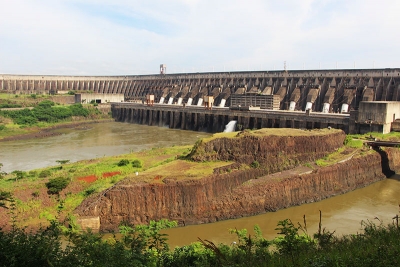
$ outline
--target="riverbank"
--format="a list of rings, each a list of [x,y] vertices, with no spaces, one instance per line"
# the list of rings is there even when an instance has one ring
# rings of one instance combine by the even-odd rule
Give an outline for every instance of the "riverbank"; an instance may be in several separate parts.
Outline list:
[[[43,212],[56,216],[57,199],[47,193],[45,183],[57,177],[67,177],[70,181],[69,185],[60,192],[60,196],[65,202],[63,214],[72,213],[76,207],[81,205],[74,213],[84,216],[96,217],[101,224],[100,230],[114,230],[120,220],[130,219],[134,223],[146,223],[146,220],[165,218],[176,220],[182,225],[205,223],[263,213],[295,205],[317,201],[333,195],[341,194],[384,178],[380,158],[369,158],[377,153],[365,147],[358,149],[343,146],[344,134],[341,130],[309,131],[289,131],[285,129],[265,129],[253,131],[247,131],[218,135],[198,141],[194,146],[159,148],[112,157],[105,157],[38,170],[27,173],[21,179],[12,173],[0,182],[1,189],[13,192],[18,201],[18,210],[24,217],[21,221],[21,225],[45,223],[46,217]],[[102,213],[103,218],[90,213],[92,208]],[[135,160],[139,160],[142,164],[139,168],[132,165]],[[127,160],[129,164],[118,166],[121,159]],[[362,163],[354,161],[365,157],[369,159]],[[40,177],[43,170],[49,171],[48,176]],[[125,134],[130,137],[135,135],[129,129]],[[338,164],[350,164],[345,169],[342,165],[335,169]],[[109,207],[118,214],[109,213]],[[6,224],[8,217],[3,212],[4,218]],[[104,140],[104,131],[99,137]],[[395,153],[388,156],[391,161]],[[116,130],[120,131],[122,126],[118,126]],[[39,213],[41,219],[36,218]]]
[[[54,130],[61,129],[73,128],[78,130],[80,129],[84,129],[85,125],[95,123],[110,122],[115,120],[111,118],[99,118],[97,119],[80,119],[76,121],[62,122],[54,124],[46,125],[42,127],[38,126],[26,127],[23,128],[26,133],[21,133],[17,134],[10,132],[10,136],[0,136],[0,142],[11,141],[31,139],[37,138],[41,138],[59,135],[62,134]]]
[[[168,171],[169,163],[156,173],[152,172],[150,176],[155,177],[153,181],[143,174],[146,179],[129,176],[112,188],[98,195],[94,195],[84,201],[76,211],[81,216],[85,216],[91,223],[97,219],[101,231],[114,231],[122,221],[134,224],[146,224],[151,220],[166,218],[178,221],[180,226],[207,223],[255,215],[294,206],[317,201],[363,187],[386,178],[385,174],[398,168],[400,153],[395,149],[387,149],[378,153],[366,147],[358,149],[343,149],[344,133],[338,130],[313,131],[265,129],[235,133],[227,137],[214,136],[196,143],[188,158],[193,161],[216,162],[234,162],[215,169],[212,175],[207,175],[200,179],[179,179]],[[327,159],[328,154],[336,158],[335,161],[318,166],[312,164],[318,160]],[[385,167],[382,162],[388,163]]]

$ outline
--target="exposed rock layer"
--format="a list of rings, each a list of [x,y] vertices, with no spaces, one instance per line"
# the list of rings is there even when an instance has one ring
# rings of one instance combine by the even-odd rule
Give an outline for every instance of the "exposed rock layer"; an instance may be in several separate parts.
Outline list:
[[[151,220],[166,218],[178,221],[181,225],[205,223],[263,213],[309,202],[314,202],[335,195],[344,193],[367,185],[386,177],[382,172],[381,157],[377,152],[362,157],[354,158],[342,163],[318,169],[309,174],[297,175],[277,179],[265,174],[268,167],[277,166],[279,161],[273,161],[274,153],[264,158],[257,157],[266,168],[261,168],[242,170],[236,170],[229,173],[222,173],[218,172],[211,176],[200,180],[194,180],[176,181],[169,179],[162,184],[138,183],[123,181],[102,194],[85,200],[77,210],[79,215],[99,216],[101,223],[101,231],[115,230],[121,221],[126,221],[137,224],[147,223]],[[283,138],[278,142],[271,141],[267,147],[272,151],[283,152],[278,147],[288,147],[286,160],[290,162],[305,162],[302,160],[313,160],[313,154],[321,156],[325,147],[332,149],[338,144],[331,140],[337,138],[336,142],[343,142],[343,136],[338,135],[325,138],[332,142],[331,146],[321,140],[310,147],[310,142],[306,142],[303,150],[297,147],[292,149],[287,145],[300,137],[288,137],[286,143]],[[207,144],[208,148],[202,148],[208,152],[217,151],[216,159],[231,159],[235,153],[224,153],[235,148],[236,144],[227,145],[230,141],[225,140],[219,143],[218,139],[211,143]],[[242,144],[249,149],[239,150],[243,156],[239,157],[239,161],[250,162],[254,159],[254,147],[258,148],[260,154],[264,145],[256,138],[249,138]],[[400,153],[395,149],[387,149],[390,168],[396,168],[400,158]],[[272,163],[268,166],[269,158]]]

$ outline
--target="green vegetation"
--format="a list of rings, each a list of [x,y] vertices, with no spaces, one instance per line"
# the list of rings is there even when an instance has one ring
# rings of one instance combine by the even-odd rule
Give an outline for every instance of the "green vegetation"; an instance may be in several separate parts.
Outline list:
[[[272,240],[268,240],[263,237],[261,229],[257,226],[254,227],[255,236],[248,235],[247,229],[229,229],[230,233],[236,236],[236,241],[231,244],[215,244],[207,240],[199,238],[199,242],[175,248],[171,250],[168,245],[168,235],[159,233],[163,229],[177,226],[176,222],[166,220],[152,221],[147,225],[120,225],[121,238],[111,237],[104,239],[101,234],[95,234],[89,231],[80,231],[73,216],[69,214],[64,222],[59,222],[57,217],[49,217],[50,225],[35,232],[27,232],[12,223],[12,231],[6,232],[0,229],[0,260],[1,266],[118,266],[157,266],[161,267],[212,266],[260,266],[273,267],[304,266],[350,266],[355,267],[374,266],[399,266],[400,260],[398,256],[400,252],[400,229],[397,222],[386,226],[374,224],[370,222],[362,222],[362,233],[337,237],[327,230],[320,227],[317,233],[309,235],[304,224],[296,226],[289,220],[279,221],[276,229],[280,236]],[[57,208],[61,211],[63,207],[62,201]]]
[[[80,116],[87,117],[89,114],[89,110],[84,108],[81,104],[75,104],[68,106],[55,106],[54,102],[48,100],[44,100],[32,109],[14,110],[4,110],[0,111],[0,115],[6,117],[11,118],[15,124],[24,125],[33,125],[39,122],[43,122],[52,123],[58,122],[70,117],[75,116]]]
[[[135,168],[142,168],[142,162],[140,160],[136,159],[132,161],[132,167]]]
[[[344,143],[345,146],[353,148],[361,148],[363,145],[363,141],[353,137],[356,137],[353,135],[346,135],[346,137]]]
[[[139,180],[149,183],[163,183],[164,178],[168,178],[167,174],[176,179],[199,179],[213,173],[212,169],[231,164],[231,162],[215,162],[197,163],[179,159],[190,152],[191,146],[174,146],[176,147],[159,148],[117,156],[108,157],[71,163],[67,160],[55,160],[60,165],[42,169],[29,171],[29,173],[23,172],[21,176],[16,172],[2,175],[4,179],[0,179],[0,189],[14,193],[15,204],[19,215],[18,225],[22,227],[29,226],[33,227],[46,224],[45,218],[50,216],[55,217],[57,213],[56,208],[56,199],[53,195],[58,195],[64,202],[63,216],[73,211],[86,197],[103,191],[125,178],[127,182]],[[0,219],[0,225],[10,218],[10,214],[4,214]],[[37,214],[48,214],[38,219]],[[141,174],[136,176],[136,171]],[[68,180],[68,185],[64,188]]]
[[[0,137],[4,137],[18,135],[38,131],[42,128],[50,127],[56,124],[63,123],[68,123],[74,121],[81,120],[109,118],[111,115],[103,114],[96,108],[92,105],[73,104],[71,105],[59,105],[49,100],[47,96],[33,94],[31,95],[17,95],[17,99],[6,98],[4,94],[0,94]],[[1,108],[15,108],[18,107],[21,109],[8,110],[2,109]]]
[[[117,164],[117,166],[125,166],[129,164],[129,160],[127,159],[121,159]]]
[[[260,163],[257,161],[253,161],[250,165],[250,167],[255,168],[259,168],[260,167]]]
[[[59,194],[61,190],[65,189],[68,185],[70,181],[69,180],[68,178],[58,177],[57,178],[51,179],[46,183],[45,184],[48,190],[48,193],[51,194]]]

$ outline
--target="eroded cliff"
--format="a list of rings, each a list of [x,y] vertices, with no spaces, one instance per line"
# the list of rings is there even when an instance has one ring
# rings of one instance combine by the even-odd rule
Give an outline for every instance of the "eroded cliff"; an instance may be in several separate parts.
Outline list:
[[[345,136],[343,132],[334,130],[329,132],[301,135],[271,135],[242,133],[233,138],[219,138],[197,143],[191,154],[191,159],[200,161],[217,160],[229,160],[237,162],[231,165],[214,170],[214,174],[202,179],[193,180],[189,178],[183,180],[167,179],[160,183],[153,183],[127,179],[104,192],[86,199],[76,211],[81,216],[100,216],[101,231],[115,230],[122,221],[138,224],[147,223],[151,220],[166,218],[178,221],[180,225],[205,223],[263,213],[299,204],[321,200],[330,196],[347,192],[385,178],[382,171],[381,156],[377,153],[368,153],[361,157],[354,157],[342,163],[314,170],[310,173],[281,175],[271,175],[272,172],[288,169],[324,156],[341,146]],[[388,154],[389,164],[393,168],[397,167],[396,163],[400,156],[396,149],[390,149]],[[258,168],[242,167],[255,161],[260,163]]]

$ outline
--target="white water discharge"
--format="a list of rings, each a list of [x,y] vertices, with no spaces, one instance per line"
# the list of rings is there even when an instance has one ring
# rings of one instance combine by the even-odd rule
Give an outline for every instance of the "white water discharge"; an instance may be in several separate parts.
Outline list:
[[[188,105],[192,105],[193,98],[189,98],[187,104]]]
[[[231,121],[226,125],[224,131],[222,132],[234,132],[236,128],[237,121],[233,120]]]
[[[330,104],[328,103],[324,103],[323,106],[322,113],[329,113]]]
[[[225,107],[226,99],[221,99],[221,103],[220,101],[219,107]]]
[[[294,111],[295,110],[296,102],[292,101],[290,102],[289,111]]]
[[[313,103],[309,102],[307,102],[305,110],[308,111],[306,110],[312,109],[312,107]]]
[[[165,98],[163,97],[161,97],[159,103],[162,104],[164,103]]]
[[[179,99],[178,97],[178,103],[176,104],[181,105],[182,104],[182,100],[184,100],[180,97]]]
[[[197,106],[201,106],[203,102],[203,100],[204,99],[200,98],[198,100]]]
[[[349,105],[347,104],[342,104],[341,111],[341,113],[345,113],[349,111],[348,110]]]
[[[170,97],[168,101],[168,105],[171,105],[173,102],[173,97]]]

